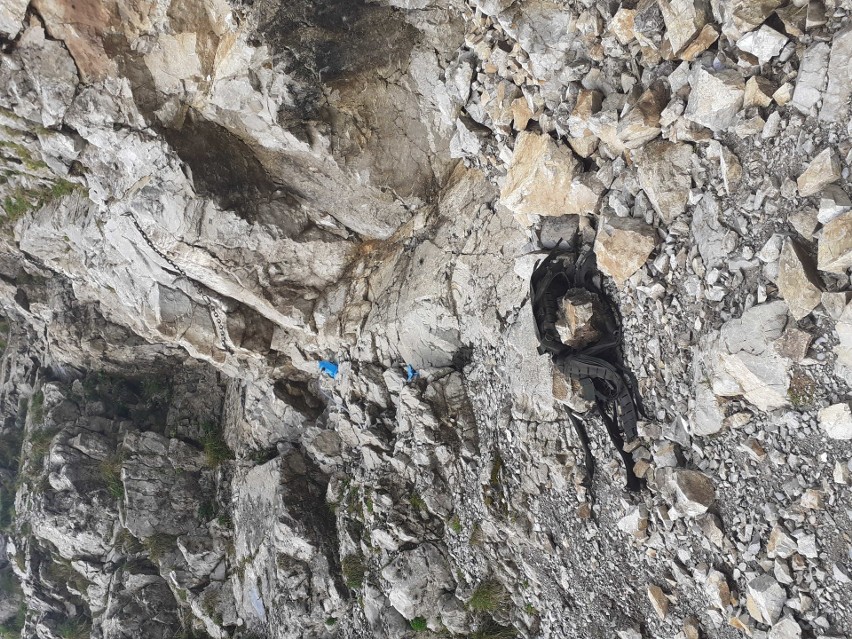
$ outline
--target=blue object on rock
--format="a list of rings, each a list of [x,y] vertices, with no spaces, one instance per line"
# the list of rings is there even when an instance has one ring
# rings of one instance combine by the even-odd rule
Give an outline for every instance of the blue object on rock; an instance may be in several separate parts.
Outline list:
[[[321,360],[319,363],[319,367],[320,371],[325,373],[334,380],[338,373],[338,365],[332,361],[326,360]]]
[[[409,363],[405,368],[407,380],[405,381],[410,382],[419,377],[419,374]]]

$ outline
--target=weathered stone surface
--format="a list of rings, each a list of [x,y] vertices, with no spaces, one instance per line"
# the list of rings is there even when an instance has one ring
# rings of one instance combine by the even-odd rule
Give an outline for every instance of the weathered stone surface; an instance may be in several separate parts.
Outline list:
[[[28,4],[28,0],[9,0],[4,2],[0,6],[0,34],[11,40],[17,36],[21,29],[22,24]]]
[[[703,0],[662,0],[659,4],[666,27],[666,36],[670,42],[673,53],[677,55],[692,41],[707,22],[709,11],[709,4]]]
[[[697,517],[707,512],[715,500],[715,488],[711,479],[703,473],[692,470],[664,468],[656,472],[655,480],[660,490],[673,506],[680,516]]]
[[[822,151],[811,161],[806,169],[797,179],[797,184],[800,196],[807,197],[819,193],[823,188],[839,179],[841,175],[840,162],[835,149],[828,147]]]
[[[601,333],[597,326],[601,323],[601,311],[599,298],[584,289],[572,289],[560,300],[559,309],[559,318],[556,323],[556,329],[563,343],[573,348],[580,348],[592,344],[601,337]]]
[[[821,409],[819,413],[819,419],[820,425],[828,437],[832,439],[844,440],[848,440],[852,439],[852,411],[848,403],[840,403]]]
[[[759,29],[750,32],[742,36],[737,42],[737,47],[741,50],[751,54],[755,56],[760,64],[764,64],[779,54],[788,40],[786,36],[766,25],[762,25]]]
[[[781,297],[787,302],[791,315],[797,320],[801,319],[809,314],[821,302],[821,284],[812,260],[803,247],[789,237],[785,242],[780,255],[777,280],[776,281]]]
[[[800,639],[802,635],[802,631],[800,625],[790,616],[786,616],[773,625],[768,634],[768,639]]]
[[[818,42],[809,46],[805,52],[799,67],[799,72],[792,98],[792,105],[803,113],[809,113],[822,97],[826,82],[826,78],[829,60],[829,45],[823,42]]]
[[[687,144],[675,144],[667,141],[659,140],[646,145],[636,157],[638,178],[641,186],[654,208],[666,224],[670,224],[686,209],[691,183],[690,160],[693,153],[692,147]]]
[[[745,83],[741,75],[733,69],[713,72],[697,65],[691,72],[689,82],[692,90],[683,116],[687,119],[715,131],[723,130],[732,126],[735,117],[742,107],[745,93]]]
[[[783,589],[770,575],[764,574],[755,578],[748,583],[747,606],[750,614],[757,620],[768,625],[772,625],[780,618],[783,607],[786,601],[786,595]]]
[[[604,188],[594,175],[583,173],[578,161],[569,147],[559,145],[548,135],[523,132],[517,138],[508,173],[501,191],[501,202],[511,210],[522,225],[529,226],[532,216],[556,216],[574,214],[586,215],[596,211]]]
[[[617,134],[625,148],[632,149],[638,148],[656,137],[661,132],[660,121],[660,114],[668,102],[669,98],[669,90],[662,81],[656,81],[647,89],[643,92],[634,106],[619,122],[617,129]]]
[[[852,67],[852,25],[848,25],[834,35],[831,46],[829,62],[827,73],[828,81],[819,115],[820,120],[831,122],[841,122],[848,114],[848,107],[849,101],[852,96],[852,77],[849,72]]]
[[[647,593],[650,601],[655,611],[660,619],[665,619],[668,613],[669,605],[668,599],[660,587],[654,584],[650,584],[647,589]]]
[[[756,306],[744,312],[741,318],[727,321],[721,329],[718,343],[711,347],[712,386],[715,395],[726,396],[742,395],[761,410],[770,410],[787,405],[787,392],[790,381],[790,361],[780,355],[772,345],[780,338],[787,323],[787,305],[782,300]]]
[[[817,257],[817,266],[820,270],[833,273],[844,273],[852,264],[852,211],[839,215],[825,225],[819,238]]]
[[[601,219],[595,240],[594,249],[598,266],[602,272],[610,276],[620,285],[642,267],[655,247],[657,239],[654,229],[640,220],[629,218],[610,217]]]
[[[401,552],[389,565],[382,570],[382,577],[389,582],[388,598],[396,610],[408,620],[419,616],[431,621],[432,625],[439,626],[439,620],[437,615],[439,611],[438,602],[445,592],[454,590],[455,582],[451,574],[449,564],[436,547],[431,544],[423,544],[412,550]]]

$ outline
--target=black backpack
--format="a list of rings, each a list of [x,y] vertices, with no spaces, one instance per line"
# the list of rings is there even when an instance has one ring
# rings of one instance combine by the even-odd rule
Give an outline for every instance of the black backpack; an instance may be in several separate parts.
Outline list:
[[[555,365],[566,377],[579,381],[585,399],[595,402],[611,441],[618,451],[625,466],[627,478],[627,488],[634,491],[640,489],[640,482],[634,473],[632,456],[624,450],[625,441],[631,441],[637,437],[637,409],[640,405],[629,374],[623,368],[620,347],[620,330],[616,321],[613,306],[603,290],[601,276],[597,271],[594,253],[590,249],[570,251],[558,248],[564,243],[560,241],[544,260],[536,264],[530,283],[530,296],[540,354],[549,353]],[[572,291],[588,291],[597,301],[595,308],[596,328],[600,336],[594,343],[571,346],[564,344],[557,330],[560,300]],[[589,477],[593,475],[594,461],[590,450],[588,435],[577,415],[569,410],[569,417],[583,445]]]

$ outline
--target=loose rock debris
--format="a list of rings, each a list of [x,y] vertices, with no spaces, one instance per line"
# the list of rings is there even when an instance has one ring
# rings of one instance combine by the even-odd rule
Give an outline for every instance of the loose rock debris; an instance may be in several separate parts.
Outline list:
[[[852,373],[850,138],[852,7],[848,0],[384,0],[340,3],[200,0],[189,7],[107,2],[91,15],[64,0],[7,0],[0,4],[0,297],[4,351],[0,379],[2,413],[0,489],[4,589],[0,623],[41,639],[89,632],[94,638],[196,636],[262,638],[413,636],[823,639],[851,637]],[[586,286],[563,292],[553,329],[563,344],[609,343],[614,333],[595,321],[610,308],[619,318],[620,376],[630,373],[645,409],[623,446],[613,447],[583,378],[540,353],[528,284],[543,250],[573,251],[575,236],[604,277],[591,300]],[[341,355],[333,378],[317,368],[331,354]],[[642,491],[623,490],[634,475]]]

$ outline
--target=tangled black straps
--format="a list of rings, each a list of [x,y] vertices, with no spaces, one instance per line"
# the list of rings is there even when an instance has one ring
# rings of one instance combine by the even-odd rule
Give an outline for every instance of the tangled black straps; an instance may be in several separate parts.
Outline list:
[[[632,455],[624,451],[625,438],[628,442],[637,436],[637,403],[632,388],[622,373],[619,350],[620,332],[606,297],[596,280],[595,255],[589,250],[572,252],[560,251],[557,247],[533,271],[530,284],[531,301],[540,353],[550,353],[555,365],[565,377],[579,381],[585,398],[595,402],[610,439],[618,451],[625,466],[628,490],[639,490],[641,484],[633,471]],[[556,327],[560,319],[559,302],[568,295],[577,291],[591,293],[594,307],[595,339],[590,343],[565,345]],[[594,468],[594,460],[591,454],[588,435],[576,414],[569,413],[569,417],[584,449],[587,469],[591,478]]]

